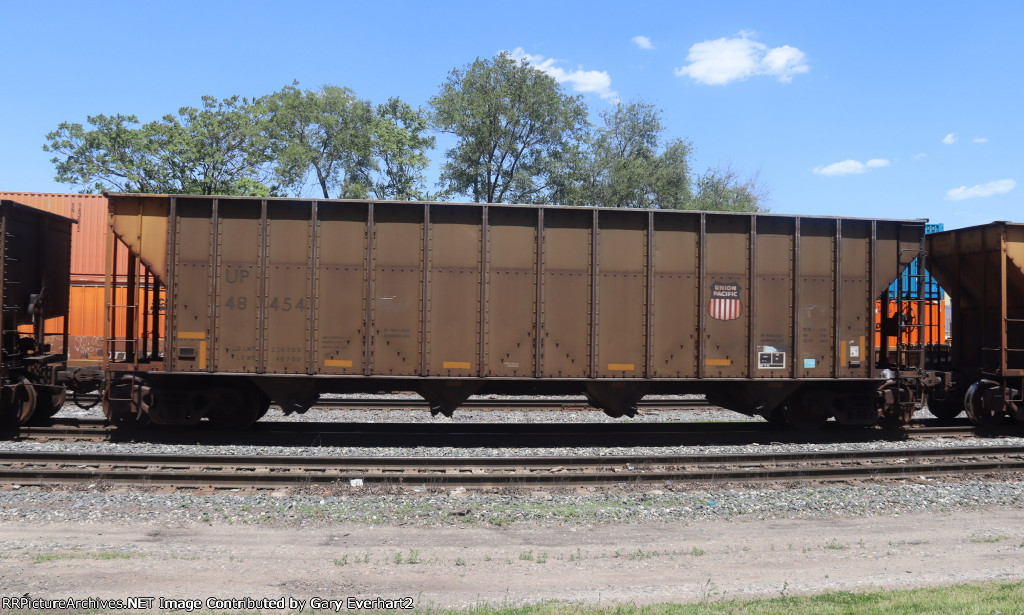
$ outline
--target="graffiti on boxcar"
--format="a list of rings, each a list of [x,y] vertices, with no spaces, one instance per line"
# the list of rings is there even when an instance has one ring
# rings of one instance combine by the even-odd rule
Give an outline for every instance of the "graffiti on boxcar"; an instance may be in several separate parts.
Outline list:
[[[82,358],[103,357],[103,338],[100,336],[71,336],[70,342],[72,353],[72,358]]]

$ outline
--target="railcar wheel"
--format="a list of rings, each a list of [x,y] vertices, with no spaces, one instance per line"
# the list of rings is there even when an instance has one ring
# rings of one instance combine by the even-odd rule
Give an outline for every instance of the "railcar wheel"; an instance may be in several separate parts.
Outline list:
[[[258,400],[259,412],[257,420],[261,419],[267,414],[269,410],[271,405],[271,401],[269,397],[261,391],[256,391],[256,395]]]
[[[797,429],[804,431],[810,431],[818,429],[825,425],[830,417],[829,407],[822,395],[816,395],[814,390],[797,393],[786,400],[781,410],[787,423]]]
[[[48,419],[59,411],[63,407],[63,403],[68,399],[68,389],[61,387],[48,386],[42,387],[36,385],[36,414],[42,413]]]
[[[110,384],[103,396],[102,403],[103,413],[111,424],[120,428],[139,428],[147,426],[152,422],[148,412],[151,399],[151,393],[149,383],[137,376],[125,375]]]
[[[913,403],[914,399],[913,391],[907,386],[897,387],[895,382],[891,381],[882,385],[877,391],[876,402],[879,412],[878,424],[885,429],[903,429],[910,423],[916,408]]]
[[[927,404],[928,410],[939,419],[943,421],[951,421],[962,413],[965,409],[964,402],[964,395],[957,390],[949,391],[945,397],[939,399],[929,393]]]
[[[36,396],[35,409],[30,420],[30,424],[42,424],[46,423],[57,413],[61,410],[66,398],[66,388],[57,386],[37,384],[33,386],[36,390]]]
[[[999,384],[988,380],[982,380],[973,384],[968,390],[965,396],[964,403],[968,416],[973,423],[980,427],[994,427],[1000,424],[1005,418],[1005,402],[1002,402],[1003,396],[996,397],[990,393],[999,388]]]
[[[785,415],[785,405],[783,404],[768,413],[760,415],[770,424],[775,427],[784,427],[789,425]]]
[[[0,397],[0,425],[6,428],[13,428],[28,423],[34,412],[37,398],[35,387],[25,378],[21,376],[14,376],[16,383],[3,389],[5,389]]]
[[[242,430],[248,428],[260,418],[266,411],[258,395],[248,386],[225,386],[212,389],[210,395],[212,408],[207,416],[212,427],[224,430]]]

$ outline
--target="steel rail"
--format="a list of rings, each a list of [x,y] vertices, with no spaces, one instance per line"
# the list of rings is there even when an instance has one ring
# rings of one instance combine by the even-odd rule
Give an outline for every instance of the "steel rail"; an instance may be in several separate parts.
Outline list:
[[[554,397],[545,399],[470,399],[460,405],[457,411],[476,410],[511,410],[532,409],[598,411],[585,400],[561,397]],[[372,409],[429,410],[429,404],[417,396],[409,396],[408,399],[392,398],[329,398],[323,397],[311,408],[336,409],[342,408],[355,410]],[[706,408],[712,406],[704,399],[654,399],[642,401],[637,405],[640,410],[658,410],[682,408]],[[80,396],[82,400],[91,401],[96,397],[89,394]]]
[[[545,457],[360,457],[287,457],[265,456],[65,453],[0,453],[0,481],[23,485],[104,481],[114,483],[156,485],[269,488],[278,486],[343,483],[358,479],[365,484],[424,484],[475,487],[560,485],[564,486],[741,481],[815,480],[914,476],[921,475],[1024,471],[1024,446],[973,446],[969,447],[720,455]]]
[[[456,412],[470,410],[502,410],[539,409],[600,411],[589,404],[586,400],[567,398],[551,398],[549,399],[470,399],[460,405]],[[429,404],[424,400],[411,397],[407,400],[397,399],[343,399],[321,398],[313,407],[360,409],[366,408],[379,409],[397,408],[402,409],[429,409]],[[637,405],[641,411],[683,408],[697,408],[712,407],[705,399],[669,399],[667,400],[650,400],[642,401]]]
[[[77,419],[45,426],[27,426],[10,436],[29,441],[102,441],[107,440],[207,442],[231,441],[238,444],[249,442],[264,444],[277,438],[283,442],[328,446],[339,437],[361,437],[374,442],[371,446],[379,446],[390,438],[435,437],[460,440],[449,445],[466,446],[461,440],[476,438],[516,438],[520,440],[535,436],[539,446],[587,446],[579,441],[555,442],[557,437],[568,438],[573,434],[591,437],[634,439],[647,437],[663,442],[676,435],[680,444],[706,438],[708,443],[741,442],[746,437],[749,441],[812,442],[868,441],[938,437],[967,437],[1005,435],[1020,435],[1020,430],[1012,428],[980,430],[971,424],[945,425],[916,423],[902,433],[877,430],[824,429],[813,432],[802,432],[777,428],[770,424],[758,421],[670,423],[650,422],[620,423],[481,423],[440,422],[422,423],[364,423],[260,422],[246,431],[226,432],[200,427],[171,430],[158,428],[136,431],[118,430],[100,419]],[[506,446],[522,446],[513,442]]]

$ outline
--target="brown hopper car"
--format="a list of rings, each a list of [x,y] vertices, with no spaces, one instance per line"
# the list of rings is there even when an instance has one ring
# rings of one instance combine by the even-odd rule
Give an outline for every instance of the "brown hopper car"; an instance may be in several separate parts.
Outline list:
[[[25,206],[9,200],[0,200],[0,304],[2,308],[2,335],[0,341],[2,356],[0,383],[0,427],[10,427],[25,423],[34,416],[48,418],[60,408],[64,398],[64,388],[56,384],[57,372],[64,367],[66,355],[57,351],[51,351],[51,347],[67,348],[67,328],[50,335],[45,334],[47,322],[55,318],[67,323],[70,276],[70,244],[74,220]]]
[[[106,195],[15,192],[0,192],[0,199],[5,199],[75,219],[78,223],[72,229],[71,260],[71,293],[69,301],[68,347],[65,351],[70,365],[98,365],[103,361],[105,298],[104,300],[105,240],[109,228],[107,199]],[[933,345],[946,343],[944,302],[937,293],[926,298],[923,311],[918,316],[914,306],[897,305],[897,300],[890,298],[888,315],[892,315],[899,306],[908,310],[909,317],[918,319],[925,325],[922,333],[915,328],[905,330],[905,342],[914,344],[920,332],[926,344]],[[883,311],[879,300],[876,304],[875,326],[876,346],[882,345],[880,330]],[[46,325],[55,332],[63,331],[63,319],[52,319]],[[126,251],[121,250],[119,268],[125,270]],[[894,349],[898,342],[894,337],[884,341]],[[60,349],[60,340],[54,337],[53,346],[56,351]],[[119,305],[126,303],[122,297],[115,297],[114,302]],[[117,292],[123,294],[126,290],[122,282]],[[31,334],[26,324],[21,332]],[[932,227],[942,225],[926,225],[926,233]],[[912,263],[909,273],[915,270]]]
[[[952,298],[952,349],[949,371],[941,374],[942,383],[929,391],[929,406],[936,415],[953,417],[965,409],[972,420],[979,425],[991,426],[1010,416],[1024,420],[1024,279],[1024,224],[995,222],[990,224],[937,233],[927,236],[928,269]]]
[[[869,424],[900,415],[898,395],[879,405],[876,389],[887,380],[873,334],[875,305],[887,287],[921,250],[925,222],[753,214],[465,204],[109,194],[112,238],[107,263],[117,263],[127,249],[127,270],[110,271],[107,287],[127,281],[126,304],[109,301],[107,415],[116,423],[194,424],[204,418],[229,426],[247,425],[264,413],[271,400],[287,411],[306,411],[323,392],[416,391],[429,401],[433,411],[449,414],[472,393],[585,393],[594,404],[613,416],[630,415],[647,393],[703,393],[724,407],[813,427],[830,417],[847,424]],[[157,305],[165,305],[165,322],[157,317]]]

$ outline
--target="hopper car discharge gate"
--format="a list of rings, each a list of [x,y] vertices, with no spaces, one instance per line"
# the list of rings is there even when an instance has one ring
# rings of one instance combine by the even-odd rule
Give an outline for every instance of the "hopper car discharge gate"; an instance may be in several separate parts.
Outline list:
[[[204,419],[233,429],[259,419],[273,401],[286,412],[304,412],[324,393],[415,391],[427,399],[433,412],[448,415],[472,394],[582,394],[611,416],[631,416],[645,394],[700,393],[723,407],[812,429],[832,417],[845,424],[905,424],[922,367],[901,354],[893,370],[888,348],[875,345],[874,310],[885,289],[920,253],[925,221],[502,205],[110,194],[109,263],[117,263],[119,250],[128,250],[127,271],[111,267],[107,277],[107,383],[103,407],[114,424],[194,424]]]

